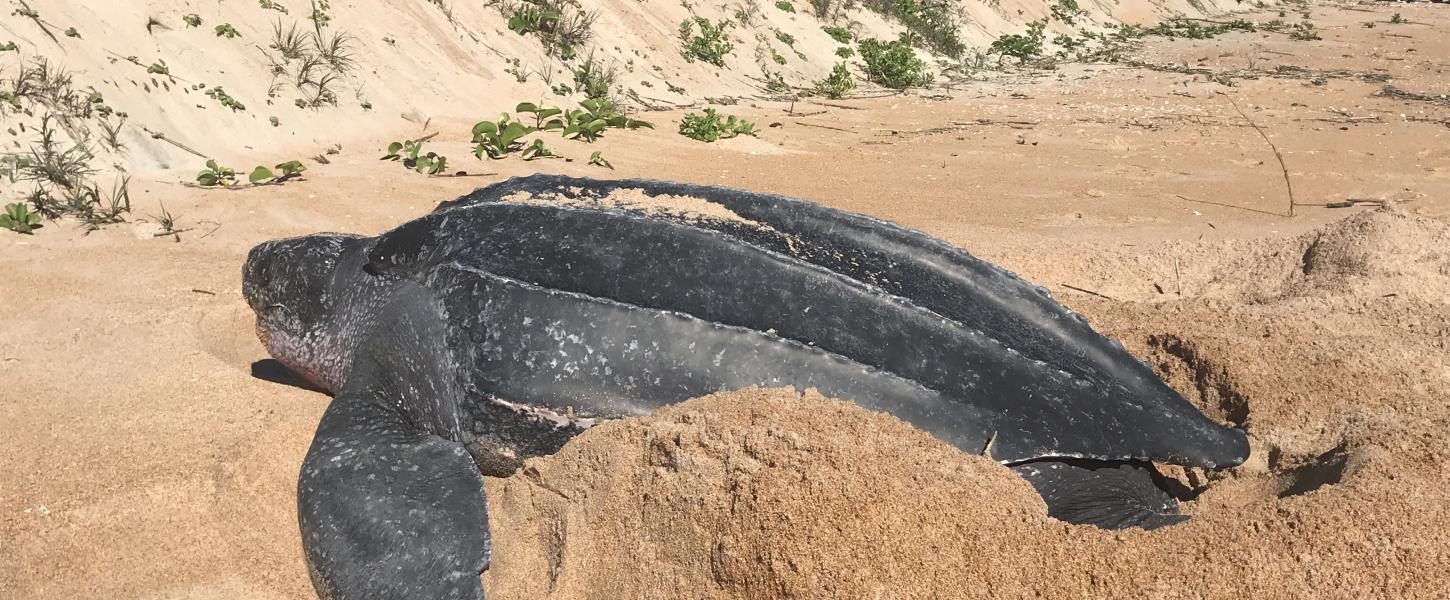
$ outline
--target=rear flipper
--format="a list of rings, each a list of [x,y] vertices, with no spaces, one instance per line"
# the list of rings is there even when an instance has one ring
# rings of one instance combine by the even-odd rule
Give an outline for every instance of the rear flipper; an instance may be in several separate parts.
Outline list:
[[[1179,513],[1177,500],[1161,488],[1155,479],[1156,472],[1149,465],[1133,462],[1111,462],[1049,459],[1014,465],[1010,467],[1031,483],[1047,504],[1049,516],[1069,523],[1094,525],[1106,529],[1120,529],[1139,527],[1149,530],[1186,521],[1191,517]]]
[[[318,597],[329,600],[415,599],[484,599],[479,575],[489,563],[490,546],[484,484],[476,466],[463,445],[415,430],[398,412],[383,405],[378,397],[349,393],[336,398],[324,416],[303,465],[298,488],[299,518],[304,552]]]

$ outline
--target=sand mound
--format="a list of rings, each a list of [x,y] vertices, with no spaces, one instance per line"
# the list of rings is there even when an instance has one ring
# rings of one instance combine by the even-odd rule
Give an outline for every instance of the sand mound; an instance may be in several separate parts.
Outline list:
[[[1255,301],[1330,294],[1349,294],[1361,297],[1399,295],[1430,299],[1447,297],[1450,290],[1450,226],[1440,221],[1412,215],[1392,204],[1377,209],[1366,211],[1288,240],[1262,242],[1240,259],[1227,262],[1210,280],[1205,295],[1212,297],[1237,297]]]
[[[493,598],[673,598],[880,597],[884,593],[925,597],[948,595],[959,586],[986,582],[972,573],[1012,570],[1011,556],[994,550],[1011,545],[1015,534],[1060,527],[1046,518],[1044,505],[1026,482],[999,464],[962,453],[893,418],[811,393],[753,389],[701,398],[662,410],[645,419],[609,423],[590,430],[553,457],[531,460],[522,474],[489,486],[495,540],[494,564],[485,579]],[[961,570],[965,558],[974,568]]]

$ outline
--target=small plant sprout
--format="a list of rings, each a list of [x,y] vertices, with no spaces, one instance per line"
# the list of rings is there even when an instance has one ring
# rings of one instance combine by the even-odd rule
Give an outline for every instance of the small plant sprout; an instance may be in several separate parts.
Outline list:
[[[397,43],[396,39],[390,36],[386,36],[382,38],[382,41],[390,46],[396,46]]]
[[[280,127],[280,119],[275,116],[270,116],[269,119],[270,124],[274,127]]]
[[[156,221],[161,230],[153,236],[158,237],[172,236],[178,242],[180,242],[179,234],[189,230],[184,229],[180,230],[176,228],[176,218],[165,208],[164,203],[160,204],[161,215],[157,216],[153,215],[151,218]]]
[[[1400,13],[1394,13],[1390,19],[1388,23],[1395,24],[1403,24],[1408,22]]]
[[[82,38],[75,27],[71,27],[64,31],[64,35],[67,37],[79,39]]]
[[[780,10],[789,13],[795,13],[796,11],[792,3],[785,0],[780,0],[775,3],[775,6]]]
[[[507,113],[501,113],[499,120],[495,122],[489,121],[483,121],[476,124],[473,129],[474,152],[475,156],[481,159],[485,154],[491,159],[501,159],[511,152],[517,151],[524,148],[520,138],[533,132],[537,129],[512,120]]]
[[[736,137],[738,135],[754,135],[754,123],[740,119],[733,115],[723,118],[714,108],[705,108],[703,114],[690,113],[686,114],[681,122],[679,129],[680,134],[699,141],[710,142]]]
[[[594,151],[591,155],[588,161],[588,165],[599,166],[613,170],[614,168],[611,163],[602,156],[602,151]]]
[[[259,6],[263,9],[270,10],[274,10],[283,14],[288,14],[288,9],[283,5],[272,0],[259,0]]]
[[[579,139],[590,143],[602,136],[607,127],[633,129],[644,127],[653,129],[654,125],[650,122],[632,119],[618,112],[614,104],[605,98],[592,98],[579,102],[582,109],[566,111],[564,117],[563,137],[570,139]]]
[[[249,175],[247,180],[254,185],[265,183],[274,184],[300,177],[302,172],[306,170],[306,166],[296,159],[288,162],[278,164],[272,169],[258,165]]]
[[[525,148],[521,155],[524,160],[533,160],[539,158],[558,158],[557,154],[553,152],[545,146],[542,140],[535,139],[532,144]]]
[[[170,76],[169,68],[162,59],[156,62],[147,67],[147,73],[166,76]]]
[[[41,226],[42,218],[38,213],[30,213],[24,203],[18,202],[6,205],[4,213],[0,215],[0,227],[22,234],[31,234],[33,230]]]
[[[438,175],[446,169],[447,158],[430,151],[420,155],[424,140],[406,140],[402,142],[394,142],[389,145],[387,154],[380,160],[401,161],[405,167],[421,174]]]
[[[564,123],[563,118],[555,118],[564,113],[560,108],[551,106],[540,106],[530,102],[523,102],[516,105],[515,112],[534,115],[535,122],[532,127],[536,130],[548,130],[563,129]]]
[[[240,37],[241,34],[229,23],[218,24],[214,29],[215,35],[219,37],[224,37],[230,39]]]
[[[206,168],[198,173],[196,180],[199,185],[208,187],[215,186],[230,186],[236,184],[236,174],[235,170],[230,168],[221,166],[214,160],[209,159],[206,163]]]
[[[235,112],[240,111],[245,111],[246,107],[240,102],[229,96],[221,86],[207,89],[206,95],[216,100],[225,107],[230,109]]]
[[[202,19],[198,14],[190,13],[182,17],[183,22],[189,27],[194,28],[202,26]]]

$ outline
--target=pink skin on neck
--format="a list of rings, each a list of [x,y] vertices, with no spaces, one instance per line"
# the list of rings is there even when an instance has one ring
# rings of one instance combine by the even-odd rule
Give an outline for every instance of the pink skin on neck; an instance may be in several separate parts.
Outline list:
[[[317,356],[314,348],[302,339],[268,322],[259,315],[256,324],[256,332],[260,341],[271,356],[316,386],[331,394],[335,394],[340,390],[344,378],[341,367],[345,362],[342,357],[336,356],[326,358]]]

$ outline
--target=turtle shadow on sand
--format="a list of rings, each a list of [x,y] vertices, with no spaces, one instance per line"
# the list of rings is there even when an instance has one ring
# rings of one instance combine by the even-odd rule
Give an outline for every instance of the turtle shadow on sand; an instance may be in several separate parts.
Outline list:
[[[250,374],[254,378],[269,382],[288,386],[312,392],[327,394],[327,390],[311,382],[279,361],[269,358],[255,361],[250,365]]]

